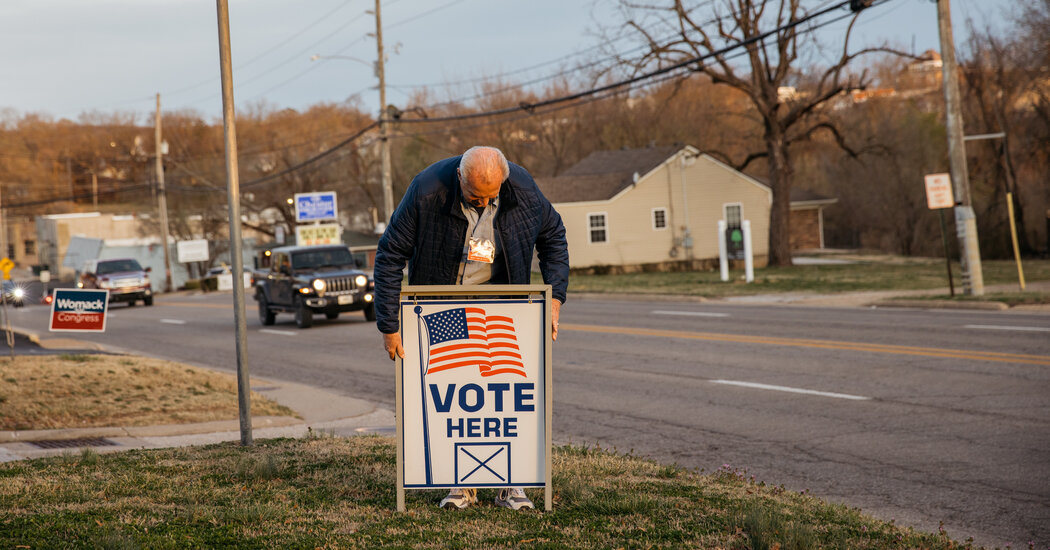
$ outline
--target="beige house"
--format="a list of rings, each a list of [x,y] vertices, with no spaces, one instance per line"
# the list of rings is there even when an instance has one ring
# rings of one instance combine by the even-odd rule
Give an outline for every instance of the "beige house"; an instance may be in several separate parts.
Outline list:
[[[622,270],[697,268],[711,267],[719,255],[717,222],[724,219],[730,228],[739,227],[742,220],[750,220],[756,266],[765,266],[768,253],[768,232],[772,193],[766,185],[722,163],[690,146],[668,147],[595,152],[558,176],[536,179],[539,186],[563,218],[570,252],[570,267]]]

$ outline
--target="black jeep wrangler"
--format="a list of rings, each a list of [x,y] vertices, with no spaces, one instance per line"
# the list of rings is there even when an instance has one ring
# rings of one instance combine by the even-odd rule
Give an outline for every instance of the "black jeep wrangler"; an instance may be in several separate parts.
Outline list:
[[[260,321],[264,325],[273,325],[278,312],[294,312],[297,327],[304,328],[312,326],[314,313],[324,313],[328,319],[336,319],[340,313],[363,310],[366,321],[375,321],[373,297],[374,281],[360,269],[348,247],[344,245],[318,245],[314,246],[292,246],[276,248],[266,252],[269,268],[255,271],[253,275],[254,296],[258,303]]]

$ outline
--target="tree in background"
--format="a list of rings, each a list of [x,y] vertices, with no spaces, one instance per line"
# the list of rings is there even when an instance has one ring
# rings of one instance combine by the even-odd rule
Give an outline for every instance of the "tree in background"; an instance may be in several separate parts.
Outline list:
[[[639,69],[703,58],[692,67],[709,77],[713,83],[732,87],[746,96],[762,124],[764,149],[752,152],[736,163],[721,155],[738,169],[743,170],[755,159],[764,158],[773,195],[769,234],[769,265],[790,265],[790,195],[795,178],[791,147],[821,131],[830,133],[844,150],[855,156],[855,152],[847,146],[842,133],[822,111],[828,102],[842,93],[865,87],[866,79],[848,73],[847,68],[858,56],[885,48],[869,48],[850,53],[848,49],[849,34],[860,13],[853,15],[844,39],[844,45],[835,62],[808,78],[803,78],[800,46],[805,40],[816,44],[816,38],[804,36],[818,21],[797,24],[808,16],[800,0],[726,0],[722,2],[671,0],[658,4],[639,5],[625,0],[621,5],[627,18],[626,26],[642,34],[649,49],[635,65]],[[737,51],[725,52],[724,47],[744,43],[745,60],[738,64],[734,59]],[[711,10],[702,12],[699,8],[713,5]],[[669,37],[666,29],[676,29]]]

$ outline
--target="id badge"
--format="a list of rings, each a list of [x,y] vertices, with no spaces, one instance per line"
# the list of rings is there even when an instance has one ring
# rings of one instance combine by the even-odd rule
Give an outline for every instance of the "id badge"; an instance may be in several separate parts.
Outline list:
[[[467,260],[486,263],[494,263],[495,246],[493,241],[489,239],[469,237]]]

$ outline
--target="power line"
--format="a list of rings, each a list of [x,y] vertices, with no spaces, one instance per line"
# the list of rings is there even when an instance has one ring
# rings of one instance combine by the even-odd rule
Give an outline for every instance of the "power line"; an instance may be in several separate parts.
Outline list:
[[[530,103],[524,103],[516,107],[453,116],[417,119],[401,119],[400,123],[424,123],[447,122],[492,117],[518,112],[523,114],[520,118],[531,116],[540,108],[565,104],[555,109],[543,110],[542,114],[579,105],[571,102],[585,98],[601,98],[600,94],[608,91],[612,95],[634,87],[654,84],[682,76],[696,70],[687,67],[712,57],[716,57],[761,41],[775,34],[795,27],[850,4],[850,0],[844,0],[838,3],[756,36],[692,58],[634,77],[576,93]],[[283,176],[319,162],[362,136],[371,129],[377,127],[378,123],[373,122],[334,146],[311,158],[276,173],[241,184],[241,189],[262,185]],[[850,13],[819,24],[803,32],[810,32],[854,15]],[[36,201],[30,204],[45,204],[68,198],[45,201]],[[478,125],[478,126],[510,121],[501,119]],[[656,77],[662,77],[655,82],[644,83]],[[11,207],[28,205],[28,202]]]
[[[256,95],[252,99],[259,99],[280,88],[298,79],[321,66],[321,64],[313,64],[304,70]],[[453,0],[453,1],[419,14],[414,15],[404,20],[399,21],[387,26],[388,29],[399,26],[460,3],[466,0]],[[365,34],[349,43],[335,52],[341,54],[370,36]],[[296,59],[305,57],[305,51],[290,58],[273,69],[283,66]],[[262,73],[240,84],[243,86],[258,79],[269,73]],[[331,34],[311,45],[309,49],[331,36]],[[214,97],[210,96],[193,102],[198,103]],[[366,13],[353,20],[355,21],[368,13]],[[397,2],[390,2],[391,6]]]

